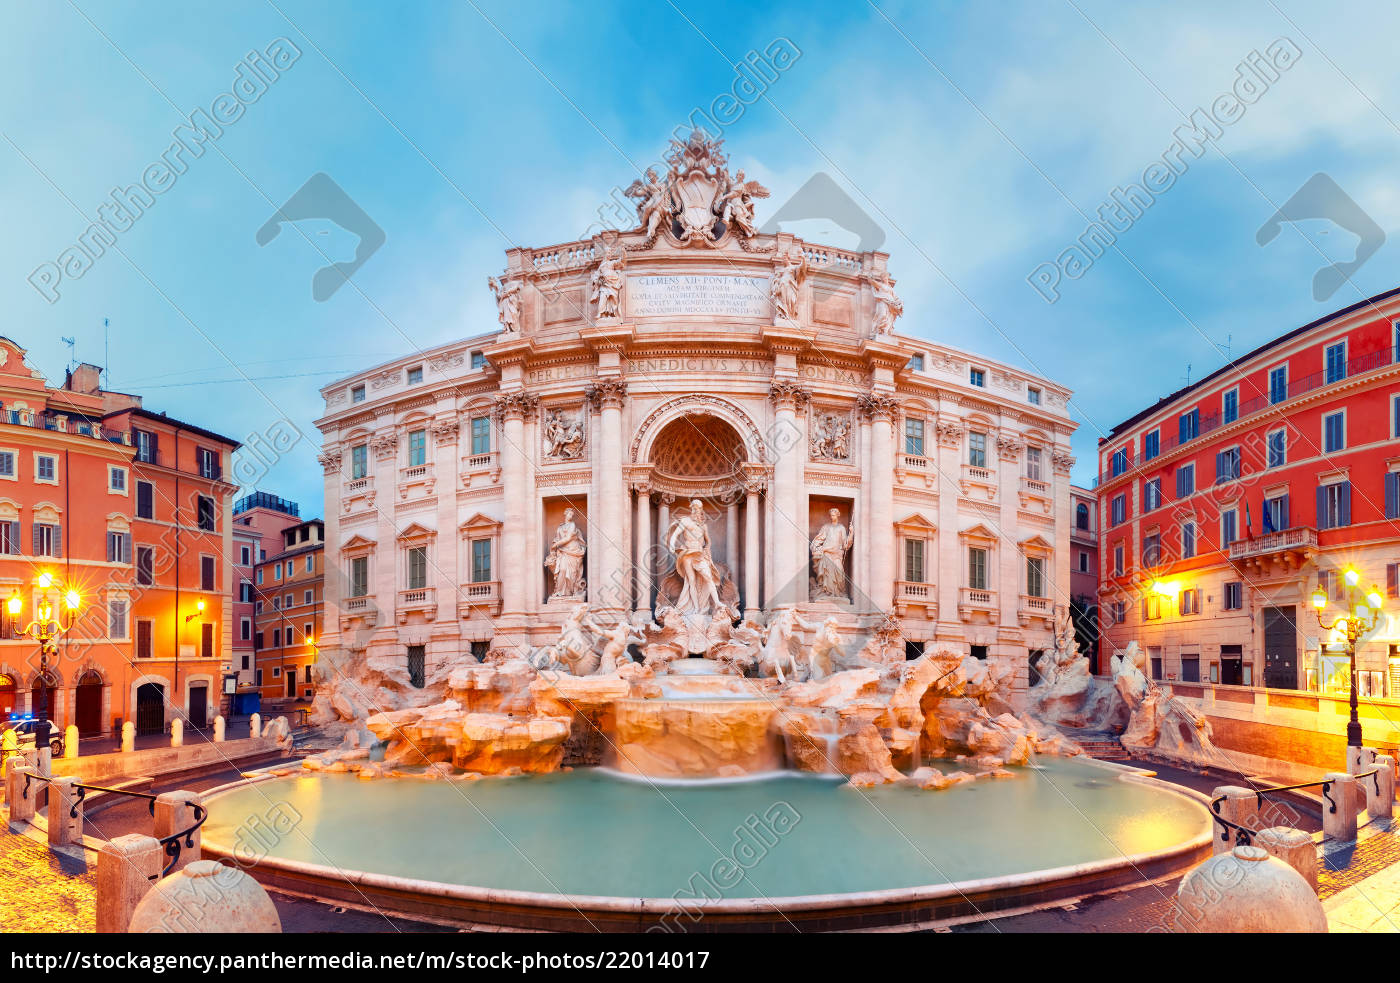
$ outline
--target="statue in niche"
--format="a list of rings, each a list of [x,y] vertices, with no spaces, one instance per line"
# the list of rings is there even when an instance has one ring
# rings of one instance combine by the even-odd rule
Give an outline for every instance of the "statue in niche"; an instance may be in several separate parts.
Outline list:
[[[808,266],[805,256],[795,249],[779,257],[771,285],[775,323],[781,320],[796,321],[798,313],[798,296],[800,284],[805,277]]]
[[[573,508],[565,508],[563,520],[557,528],[544,565],[553,575],[553,587],[549,600],[578,597],[584,596],[586,588],[584,573],[584,560],[586,552],[586,541],[581,531],[573,521],[575,513]]]
[[[521,307],[520,293],[522,288],[522,281],[518,280],[507,282],[499,281],[492,275],[488,280],[488,285],[495,297],[498,308],[498,318],[506,332],[513,333],[518,331],[520,321]]]
[[[675,557],[675,569],[683,584],[675,605],[683,615],[699,615],[708,617],[711,611],[725,607],[721,600],[719,591],[721,576],[712,556],[709,532],[706,526],[704,507],[699,499],[691,500],[689,510],[674,521],[665,543]]]
[[[616,320],[620,317],[620,302],[623,279],[622,275],[623,257],[621,253],[606,252],[590,280],[593,290],[592,300],[596,303],[597,321]]]
[[[734,229],[744,236],[752,237],[759,233],[754,223],[753,200],[769,197],[770,191],[756,181],[746,181],[744,172],[741,168],[731,180],[726,173],[717,200],[716,207],[726,228]]]
[[[812,540],[810,546],[816,581],[815,599],[847,599],[847,589],[845,569],[846,555],[854,542],[850,528],[842,524],[840,511],[834,508],[829,511],[829,521]]]
[[[583,423],[577,416],[569,416],[559,410],[551,410],[547,418],[543,430],[546,446],[546,457],[562,460],[575,460],[581,458],[583,451],[584,436]]]
[[[895,280],[887,272],[882,274],[865,276],[874,291],[875,310],[874,315],[874,334],[878,336],[892,332],[896,319],[903,314],[903,302],[894,291]]]
[[[811,453],[813,458],[837,461],[849,460],[849,446],[850,424],[848,417],[829,413],[815,418],[811,443]]]

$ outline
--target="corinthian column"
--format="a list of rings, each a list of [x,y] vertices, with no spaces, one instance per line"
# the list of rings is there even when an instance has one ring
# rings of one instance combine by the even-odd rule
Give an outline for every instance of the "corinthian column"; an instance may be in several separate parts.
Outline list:
[[[527,525],[529,521],[528,462],[524,423],[525,417],[536,411],[537,398],[521,391],[500,397],[496,402],[494,415],[501,432],[500,458],[502,471],[502,487],[505,506],[501,540],[503,547],[500,559],[502,599],[502,612],[497,626],[505,633],[524,632],[527,592],[531,580],[526,570]],[[523,637],[510,641],[525,641]]]
[[[800,413],[810,399],[810,392],[793,382],[775,381],[770,390],[770,398],[775,405],[774,447],[776,457],[773,482],[773,522],[769,532],[769,548],[773,556],[773,579],[769,586],[768,608],[783,603],[801,603],[807,601],[808,521],[804,489],[804,467],[807,451],[804,414]]]
[[[866,545],[870,558],[870,574],[864,590],[876,612],[892,611],[894,581],[896,577],[892,495],[895,463],[893,424],[898,411],[898,400],[886,394],[869,393],[860,398],[861,412],[870,420],[870,472],[865,476],[869,489],[869,541]]]
[[[594,519],[589,540],[590,549],[597,550],[599,561],[597,568],[599,583],[589,583],[589,602],[598,610],[622,614],[626,612],[629,583],[626,519],[627,495],[622,473],[623,436],[622,427],[622,408],[626,393],[626,383],[619,379],[600,379],[587,393],[600,418],[596,463],[601,501],[589,505],[590,516]]]
[[[759,591],[760,577],[760,500],[761,480],[751,478],[746,485],[745,515],[744,594],[745,620],[758,620],[761,604]]]
[[[635,587],[635,614],[644,616],[649,620],[651,616],[651,569],[650,486],[645,482],[639,482],[634,485],[635,495],[635,510],[634,525],[636,532]]]

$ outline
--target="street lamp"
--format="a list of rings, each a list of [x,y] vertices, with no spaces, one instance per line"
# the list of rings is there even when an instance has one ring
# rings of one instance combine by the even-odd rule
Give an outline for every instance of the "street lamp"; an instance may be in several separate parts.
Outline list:
[[[36,607],[35,618],[20,631],[20,636],[32,638],[40,644],[39,679],[41,683],[41,704],[38,711],[35,729],[36,749],[47,747],[50,739],[49,716],[49,692],[56,683],[48,668],[50,656],[57,662],[58,639],[72,628],[76,622],[82,602],[81,595],[70,587],[62,591],[62,608],[57,610],[48,593],[58,584],[54,576],[45,570],[37,579],[37,585],[44,593]],[[17,588],[7,601],[7,610],[11,618],[19,618],[23,609],[23,600]]]
[[[1346,637],[1350,672],[1350,718],[1347,728],[1348,747],[1362,748],[1362,731],[1358,711],[1358,679],[1356,659],[1356,643],[1361,637],[1375,628],[1383,601],[1379,586],[1373,585],[1362,597],[1358,587],[1359,575],[1355,569],[1347,569],[1343,575],[1347,588],[1347,612],[1328,623],[1324,621],[1323,612],[1328,602],[1327,592],[1320,585],[1311,596],[1319,627],[1325,631],[1343,631]]]

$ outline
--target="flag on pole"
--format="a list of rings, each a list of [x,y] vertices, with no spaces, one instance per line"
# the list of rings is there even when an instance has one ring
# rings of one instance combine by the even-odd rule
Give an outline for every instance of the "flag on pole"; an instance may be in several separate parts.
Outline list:
[[[1276,531],[1272,519],[1272,511],[1267,501],[1260,506],[1263,510],[1261,514],[1261,521],[1262,531],[1267,534]]]
[[[1250,507],[1247,501],[1245,510],[1246,514],[1246,532],[1247,538],[1252,538],[1252,521]]]

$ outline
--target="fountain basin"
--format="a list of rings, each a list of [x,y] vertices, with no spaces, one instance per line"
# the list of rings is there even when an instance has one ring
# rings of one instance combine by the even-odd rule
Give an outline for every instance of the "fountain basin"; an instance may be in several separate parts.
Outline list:
[[[237,861],[268,886],[329,899],[463,922],[552,930],[638,930],[661,924],[675,930],[833,930],[922,923],[1070,899],[1186,870],[1210,854],[1210,823],[1203,797],[1091,761],[1048,759],[1034,769],[1012,769],[1016,777],[965,784],[934,793],[898,785],[858,790],[832,779],[797,775],[729,783],[659,784],[594,770],[472,782],[400,779],[365,782],[341,774],[246,781],[209,793],[204,856]],[[295,812],[294,827],[270,846],[246,839],[261,817],[280,805]]]

